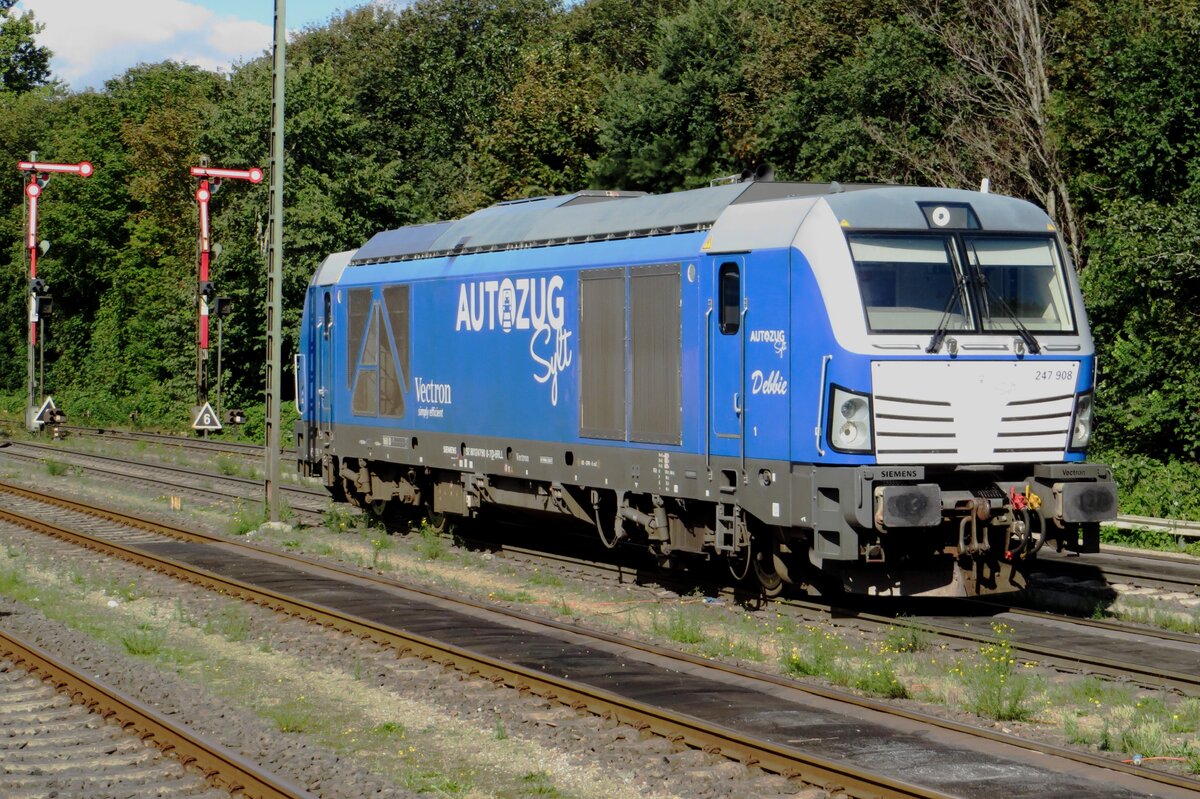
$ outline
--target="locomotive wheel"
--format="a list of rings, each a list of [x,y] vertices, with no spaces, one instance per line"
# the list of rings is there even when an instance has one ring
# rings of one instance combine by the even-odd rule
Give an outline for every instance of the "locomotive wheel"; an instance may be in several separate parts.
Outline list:
[[[334,484],[326,487],[333,502],[347,502],[348,499],[346,491],[340,480],[335,478]]]
[[[782,593],[784,584],[783,578],[776,570],[772,553],[759,551],[751,558],[754,568],[754,572],[764,596],[771,598],[777,597]]]
[[[754,558],[751,545],[748,542],[745,547],[725,557],[725,561],[731,575],[735,581],[740,582],[746,579],[750,572]]]
[[[436,533],[444,533],[448,528],[448,519],[447,515],[443,513],[435,512],[432,508],[427,506],[425,510],[424,524],[423,526]]]
[[[366,509],[370,515],[381,521],[386,521],[394,515],[395,503],[389,499],[374,499],[367,503]]]

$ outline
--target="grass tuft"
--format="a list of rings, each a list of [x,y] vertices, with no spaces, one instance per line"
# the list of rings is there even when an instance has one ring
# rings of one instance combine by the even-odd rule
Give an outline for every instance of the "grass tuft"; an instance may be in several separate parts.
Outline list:
[[[127,652],[132,655],[146,657],[156,656],[162,651],[166,638],[166,631],[161,628],[157,628],[147,623],[141,623],[136,628],[123,633],[120,637],[120,641]]]

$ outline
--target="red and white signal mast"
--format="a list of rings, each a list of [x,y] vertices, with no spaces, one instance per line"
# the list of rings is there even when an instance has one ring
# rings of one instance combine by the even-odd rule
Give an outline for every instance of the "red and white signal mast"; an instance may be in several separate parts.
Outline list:
[[[32,431],[39,431],[47,421],[57,421],[64,417],[50,399],[34,404],[35,390],[35,355],[39,342],[38,330],[44,316],[48,315],[52,304],[45,281],[37,278],[37,258],[40,250],[44,254],[49,242],[42,242],[40,247],[37,236],[38,204],[42,192],[53,174],[73,174],[88,179],[94,172],[93,164],[85,161],[75,164],[45,163],[36,160],[36,153],[31,153],[30,160],[17,162],[19,171],[28,175],[28,182],[24,182],[24,191],[28,213],[27,220],[27,246],[29,263],[29,327],[27,373],[27,401],[26,420],[27,428]],[[47,418],[48,413],[53,413],[54,419]]]
[[[193,428],[201,432],[221,430],[218,414],[208,403],[207,370],[209,347],[209,311],[214,311],[220,316],[227,314],[231,308],[228,297],[217,297],[210,275],[210,263],[213,251],[209,223],[209,208],[212,196],[219,188],[223,180],[246,180],[253,184],[261,183],[263,176],[262,168],[236,169],[209,167],[206,157],[201,157],[201,166],[190,167],[190,175],[201,179],[195,194],[199,209],[198,320],[198,341],[196,374],[197,404]],[[220,391],[219,356],[218,352],[218,396]]]

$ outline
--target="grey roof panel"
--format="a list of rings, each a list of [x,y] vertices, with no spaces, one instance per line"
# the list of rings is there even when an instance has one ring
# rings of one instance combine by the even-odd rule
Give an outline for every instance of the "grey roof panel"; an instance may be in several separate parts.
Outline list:
[[[405,256],[427,251],[436,239],[456,222],[450,221],[443,221],[432,223],[404,227],[379,233],[374,236],[358,250],[354,258],[354,262],[379,262],[397,260]]]
[[[577,194],[501,203],[478,211],[458,221],[406,228],[378,235],[359,251],[351,264],[376,263],[440,255],[542,246],[547,244],[653,235],[706,228],[715,221],[726,207],[753,184],[735,184],[660,195],[617,192],[582,192]]]
[[[751,250],[785,248],[790,246],[801,224],[817,201],[817,197],[785,197],[746,203],[735,203],[728,208],[714,225],[707,246],[710,253],[742,252]]]
[[[353,250],[331,253],[322,262],[316,271],[311,281],[311,285],[332,285],[338,282],[344,270],[354,256],[357,251]]]

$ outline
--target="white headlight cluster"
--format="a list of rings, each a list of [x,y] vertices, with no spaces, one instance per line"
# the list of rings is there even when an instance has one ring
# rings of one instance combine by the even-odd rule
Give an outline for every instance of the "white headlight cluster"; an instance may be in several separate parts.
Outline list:
[[[1078,395],[1076,402],[1073,427],[1071,435],[1070,450],[1082,450],[1087,446],[1092,430],[1092,396],[1091,391]]]
[[[868,397],[834,386],[831,395],[831,414],[828,435],[831,446],[838,450],[846,451],[867,452],[872,449],[872,440],[870,408]]]

